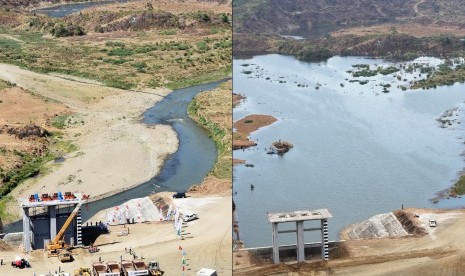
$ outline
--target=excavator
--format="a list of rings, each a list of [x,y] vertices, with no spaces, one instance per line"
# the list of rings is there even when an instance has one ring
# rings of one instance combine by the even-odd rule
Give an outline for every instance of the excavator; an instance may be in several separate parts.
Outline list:
[[[73,211],[67,219],[55,238],[46,245],[46,249],[49,257],[53,256],[57,256],[61,262],[71,261],[72,259],[71,253],[69,251],[69,245],[65,244],[64,237],[65,232],[74,219],[76,217],[83,202],[79,202]]]

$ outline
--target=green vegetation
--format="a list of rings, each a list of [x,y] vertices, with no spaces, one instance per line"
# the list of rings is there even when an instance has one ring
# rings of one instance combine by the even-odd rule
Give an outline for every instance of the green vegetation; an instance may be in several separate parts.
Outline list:
[[[370,77],[375,76],[379,73],[375,70],[363,69],[365,70],[357,71],[353,71],[352,73],[353,77]]]
[[[400,71],[400,69],[393,66],[390,66],[386,68],[378,68],[377,72],[383,75],[387,75],[392,74],[396,72]]]
[[[368,64],[354,64],[356,65],[352,65],[352,67],[359,69],[369,69],[370,65]]]
[[[123,64],[129,60],[125,59],[110,59],[102,58],[102,61],[115,65],[119,65]]]
[[[163,35],[176,35],[177,33],[178,32],[174,29],[172,30],[164,30],[160,31],[160,34]]]
[[[63,23],[59,23],[54,26],[54,27],[50,29],[50,33],[55,37],[61,37],[76,36],[80,36],[85,35],[85,33],[82,27],[78,25],[74,25],[70,24],[65,26]]]
[[[16,84],[14,83],[8,82],[10,81],[5,81],[0,79],[0,90],[2,89],[16,86]]]
[[[48,153],[43,156],[35,156],[27,154],[20,152],[15,152],[21,159],[23,163],[21,167],[12,170],[8,172],[2,172],[1,176],[3,184],[0,188],[0,200],[7,195],[17,186],[29,178],[38,175],[40,171],[44,169],[45,163],[54,159],[55,155]]]
[[[7,211],[7,205],[10,203],[15,202],[14,198],[12,196],[8,195],[9,196],[0,197],[0,218],[4,220],[9,220],[14,218],[14,215]]]
[[[21,48],[21,46],[19,42],[11,39],[0,37],[0,49],[5,50],[3,49],[12,50],[16,50]]]
[[[465,195],[465,175],[461,175],[459,179],[454,185],[451,190],[451,194],[460,195]]]
[[[129,49],[127,49],[123,47],[116,47],[118,48],[114,48],[108,51],[108,56],[129,56],[133,55],[133,51]]]
[[[231,104],[232,100],[231,87],[231,82],[223,83],[217,90],[203,92],[197,95],[188,106],[188,115],[209,132],[210,136],[214,141],[218,150],[217,160],[213,169],[209,174],[213,176],[222,179],[231,179],[232,175],[232,134],[230,124],[232,114],[231,113]]]
[[[436,88],[437,86],[446,85],[452,85],[457,82],[461,83],[465,82],[465,66],[457,66],[453,69],[446,65],[439,68],[439,69],[428,75],[426,79],[415,81],[411,88],[414,89],[420,89],[418,88],[425,89]]]
[[[179,89],[184,87],[188,87],[205,83],[211,82],[217,80],[223,79],[227,77],[231,74],[231,70],[230,65],[229,66],[222,70],[215,71],[206,73],[200,76],[181,76],[180,78],[176,79],[171,79],[169,83],[166,86],[171,89]]]
[[[62,115],[54,117],[51,122],[52,126],[56,127],[54,128],[62,129],[66,127],[66,123],[68,119],[71,114],[65,114],[67,115]]]

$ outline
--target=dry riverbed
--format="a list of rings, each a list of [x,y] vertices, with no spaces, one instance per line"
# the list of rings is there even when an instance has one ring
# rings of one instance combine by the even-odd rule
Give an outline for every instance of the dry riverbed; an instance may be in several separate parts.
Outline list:
[[[79,149],[65,156],[65,162],[58,164],[50,164],[51,172],[28,181],[16,188],[12,193],[13,197],[25,197],[34,193],[48,193],[59,191],[83,192],[90,195],[92,199],[102,198],[143,183],[153,177],[159,172],[165,158],[176,151],[178,143],[176,133],[168,126],[159,125],[153,126],[148,126],[140,122],[141,113],[169,94],[169,90],[125,91],[98,85],[93,83],[79,82],[58,77],[31,72],[12,65],[0,64],[0,78],[15,83],[20,87],[27,89],[33,93],[60,102],[69,107],[73,114],[66,122],[62,130],[64,138],[73,142]],[[18,209],[16,203],[12,201],[10,209],[13,213]]]

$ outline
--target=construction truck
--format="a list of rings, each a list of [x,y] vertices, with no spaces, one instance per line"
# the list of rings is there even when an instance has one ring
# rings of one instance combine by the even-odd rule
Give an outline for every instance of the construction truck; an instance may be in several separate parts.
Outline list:
[[[124,276],[150,276],[148,268],[146,264],[141,260],[136,259],[132,261],[124,260],[121,261],[121,265],[122,271]]]
[[[165,273],[160,269],[159,264],[159,263],[155,261],[150,261],[148,265],[148,269],[149,269],[150,276],[161,276]]]
[[[91,276],[91,272],[90,268],[79,268],[74,271],[74,276]]]
[[[71,255],[69,251],[70,246],[65,244],[64,237],[65,232],[71,223],[77,215],[81,206],[84,202],[79,202],[73,211],[67,219],[55,238],[46,245],[46,249],[49,257],[54,256],[58,256],[61,262],[67,261],[71,261]]]
[[[66,249],[61,249],[57,250],[57,255],[58,259],[62,262],[71,262],[72,260],[72,256],[70,252]]]

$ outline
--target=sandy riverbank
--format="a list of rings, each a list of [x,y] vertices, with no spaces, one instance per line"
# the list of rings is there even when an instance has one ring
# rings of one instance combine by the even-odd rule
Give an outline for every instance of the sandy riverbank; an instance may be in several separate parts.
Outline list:
[[[11,194],[15,197],[24,197],[34,193],[49,193],[57,191],[79,191],[90,195],[92,200],[108,196],[140,184],[152,178],[159,172],[166,157],[176,151],[178,144],[176,133],[171,127],[162,125],[148,126],[139,121],[143,112],[167,95],[170,91],[165,89],[140,91],[127,91],[101,86],[92,82],[84,82],[31,72],[12,65],[0,64],[0,78],[10,81],[38,95],[61,102],[68,106],[70,111],[74,112],[70,123],[62,130],[65,139],[72,141],[80,149],[69,154],[63,163],[50,165],[51,169],[49,173],[28,181],[16,188]]]

